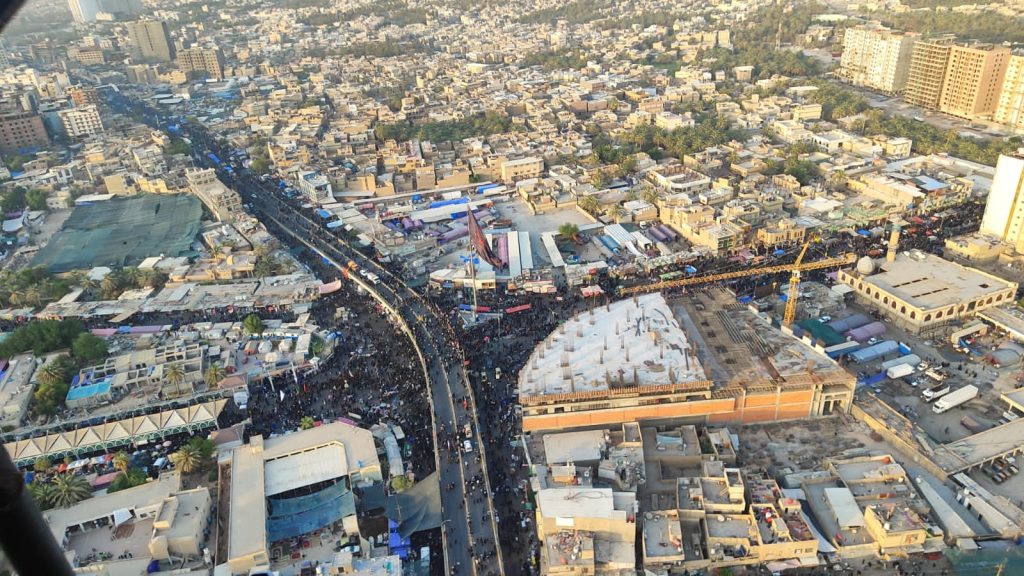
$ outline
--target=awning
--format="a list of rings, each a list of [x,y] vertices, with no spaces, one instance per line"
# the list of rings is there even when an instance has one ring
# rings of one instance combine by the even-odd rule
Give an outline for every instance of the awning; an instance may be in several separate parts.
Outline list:
[[[132,515],[130,511],[125,508],[114,510],[113,514],[114,522],[115,526],[118,526],[132,519]]]

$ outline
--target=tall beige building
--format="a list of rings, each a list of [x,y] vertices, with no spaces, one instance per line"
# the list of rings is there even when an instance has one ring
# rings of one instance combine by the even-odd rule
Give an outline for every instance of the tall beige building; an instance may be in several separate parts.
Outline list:
[[[844,48],[841,60],[840,74],[852,84],[890,93],[902,92],[906,84],[915,42],[920,38],[918,34],[895,31],[875,23],[857,26],[846,30],[843,42]]]
[[[938,109],[949,56],[955,37],[951,36],[943,36],[924,40],[918,40],[914,45],[903,97],[906,102],[915,105],[934,110]]]
[[[1024,55],[1011,55],[1009,60],[1001,89],[994,119],[998,123],[1002,124],[1015,131],[1024,130]]]
[[[179,52],[177,56],[178,65],[182,72],[187,74],[193,72],[201,72],[206,74],[210,78],[219,80],[223,78],[223,60],[220,51],[215,48],[210,49],[204,48],[190,48]]]
[[[982,233],[993,235],[1013,246],[1018,253],[1024,253],[1024,156],[1018,155],[1001,155],[998,160],[992,185],[986,201],[986,206],[980,229]]]
[[[970,120],[981,119],[991,119],[995,114],[1004,77],[1011,54],[1010,48],[988,44],[977,44],[973,45],[953,45],[950,51],[939,104],[939,111]]]
[[[175,58],[175,50],[165,22],[154,20],[142,20],[127,23],[129,38],[143,60],[169,62]]]

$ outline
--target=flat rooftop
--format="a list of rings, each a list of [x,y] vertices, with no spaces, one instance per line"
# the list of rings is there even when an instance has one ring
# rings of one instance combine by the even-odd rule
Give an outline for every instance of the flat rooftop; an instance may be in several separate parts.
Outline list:
[[[1013,451],[1024,444],[1024,417],[1003,425],[994,427],[959,440],[937,446],[932,457],[939,466],[948,473],[954,473],[978,465],[1002,455]]]
[[[890,456],[888,463],[883,459],[874,459],[851,462],[834,463],[838,475],[847,483],[863,481],[882,481],[889,478],[906,476],[905,471],[901,465],[893,461]]]
[[[150,505],[161,501],[181,489],[181,475],[176,471],[167,471],[160,475],[158,479],[138,486],[113,493],[86,499],[71,507],[63,509],[57,508],[48,510],[43,513],[44,519],[48,524],[57,542],[62,542],[68,527],[112,516],[115,510],[126,509],[132,510],[137,507]]]
[[[582,313],[570,319],[538,345],[520,374],[519,383],[520,395],[537,396],[609,390],[615,386],[647,386],[707,380],[704,369],[693,354],[688,336],[676,320],[667,302],[661,294],[649,294],[615,302],[605,308]]]
[[[1024,313],[1015,307],[1008,306],[1006,307],[996,307],[988,308],[977,314],[980,318],[984,319],[1009,332],[1018,339],[1024,338]]]
[[[540,512],[544,517],[581,518],[612,518],[615,511],[613,493],[610,488],[592,488],[570,487],[568,488],[550,488],[541,490],[537,495],[537,504]]]
[[[927,253],[916,253],[912,256],[905,253],[899,253],[892,264],[883,260],[878,264],[881,271],[862,278],[863,282],[872,285],[885,292],[920,309],[928,310],[955,305],[1009,288],[1015,288],[1016,284],[975,269],[964,266]]]
[[[232,456],[230,511],[228,541],[228,557],[233,558],[265,550],[267,546],[266,498],[268,488],[279,493],[328,479],[325,475],[343,471],[347,474],[380,465],[371,431],[344,423],[337,422],[268,439],[253,438],[250,443],[234,449]],[[317,463],[313,457],[339,457],[343,451],[343,462]],[[333,446],[339,449],[325,452],[320,449]]]
[[[594,562],[593,552],[595,545],[593,535],[575,531],[562,531],[547,536],[544,540],[543,544],[546,550],[549,565],[565,567],[570,566],[593,566]]]
[[[549,434],[544,434],[543,439],[544,450],[547,464],[564,464],[570,462],[595,461],[601,459],[601,454],[606,445],[605,438],[605,430],[590,430],[574,432]]]
[[[676,515],[670,515],[662,512],[645,514],[643,525],[643,544],[647,558],[672,557],[683,555],[677,547],[682,545],[682,529],[679,519]]]
[[[745,515],[711,514],[706,517],[706,522],[708,530],[708,536],[716,538],[746,538],[752,546],[758,544],[758,536],[756,527],[754,526],[752,517]]]

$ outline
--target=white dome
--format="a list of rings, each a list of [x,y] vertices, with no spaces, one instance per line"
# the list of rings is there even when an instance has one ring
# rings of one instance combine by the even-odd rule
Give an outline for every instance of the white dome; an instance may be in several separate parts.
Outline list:
[[[856,267],[858,272],[862,275],[868,275],[872,274],[875,270],[875,264],[873,260],[868,256],[864,256],[858,260]]]

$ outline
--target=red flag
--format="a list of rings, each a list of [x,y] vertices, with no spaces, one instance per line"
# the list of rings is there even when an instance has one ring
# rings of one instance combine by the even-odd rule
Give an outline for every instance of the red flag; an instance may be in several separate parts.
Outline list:
[[[504,263],[493,253],[479,224],[476,219],[472,209],[468,209],[468,216],[469,238],[478,256],[499,270],[504,267]]]

